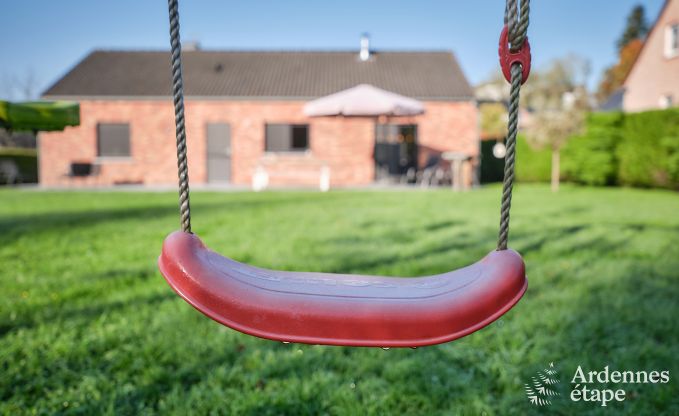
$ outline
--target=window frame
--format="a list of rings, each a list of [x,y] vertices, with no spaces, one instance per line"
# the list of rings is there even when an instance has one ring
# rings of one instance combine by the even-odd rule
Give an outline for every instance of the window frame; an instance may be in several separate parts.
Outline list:
[[[264,123],[264,153],[268,154],[303,155],[308,155],[311,151],[311,128],[309,123],[282,123],[278,122],[270,123]],[[289,130],[288,136],[289,138],[289,142],[286,150],[269,150],[269,126],[287,126]],[[302,127],[306,129],[306,147],[302,148],[297,148],[293,147],[295,139],[294,134],[294,129]]]
[[[670,59],[679,57],[679,22],[673,22],[668,24],[665,28],[664,51],[665,58]]]
[[[101,161],[124,161],[132,159],[132,130],[129,122],[98,122],[96,125],[96,160]],[[125,126],[127,129],[127,155],[101,155],[101,142],[102,138],[101,131],[102,126]]]

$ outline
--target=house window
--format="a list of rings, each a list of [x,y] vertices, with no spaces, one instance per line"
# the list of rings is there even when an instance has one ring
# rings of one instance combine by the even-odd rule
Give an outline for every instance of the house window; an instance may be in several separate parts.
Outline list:
[[[108,123],[100,123],[97,127],[97,155],[100,157],[130,157],[130,131],[129,124],[125,123],[110,124]]]
[[[309,125],[287,124],[266,124],[265,129],[265,152],[303,152],[309,149]]]
[[[666,27],[665,40],[665,55],[667,58],[671,58],[679,56],[679,23],[675,23]]]
[[[671,108],[673,105],[673,99],[672,95],[668,94],[661,97],[659,102],[660,108],[665,109]]]

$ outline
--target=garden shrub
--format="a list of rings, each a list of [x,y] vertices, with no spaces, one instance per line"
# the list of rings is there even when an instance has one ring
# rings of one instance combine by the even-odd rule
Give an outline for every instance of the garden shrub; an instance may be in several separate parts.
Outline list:
[[[616,184],[641,187],[662,187],[679,190],[679,108],[666,110],[658,110],[636,113],[593,113],[588,117],[585,131],[582,135],[571,138],[562,149],[561,166],[562,180],[589,185],[611,185]]]
[[[618,180],[621,184],[634,186],[678,188],[679,184],[677,161],[679,150],[679,109],[669,109],[671,110],[650,111],[626,115],[622,128],[621,140],[615,153],[619,161]]]
[[[535,149],[531,146],[523,135],[519,134],[517,137],[516,148],[516,158],[515,173],[517,181],[526,182],[550,182],[551,157],[551,151],[549,148],[539,149]]]
[[[660,142],[662,148],[666,151],[667,155],[665,159],[665,168],[667,171],[668,177],[671,183],[675,185],[679,184],[679,135],[674,136],[663,137]]]
[[[622,125],[623,118],[621,113],[593,113],[587,119],[586,132],[582,135],[571,138],[563,148],[561,157],[562,163],[561,167],[562,179],[582,184],[599,186],[604,185],[611,185],[615,183],[618,167],[618,163],[615,154],[615,149],[621,138],[620,126]]]

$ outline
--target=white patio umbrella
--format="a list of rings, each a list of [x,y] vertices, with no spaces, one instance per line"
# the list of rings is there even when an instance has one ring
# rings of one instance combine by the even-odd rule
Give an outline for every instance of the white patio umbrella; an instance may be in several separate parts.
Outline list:
[[[422,114],[425,110],[423,104],[417,100],[378,88],[368,84],[361,84],[354,87],[308,102],[304,107],[304,114],[308,116],[335,116],[339,115],[348,116],[406,116]]]

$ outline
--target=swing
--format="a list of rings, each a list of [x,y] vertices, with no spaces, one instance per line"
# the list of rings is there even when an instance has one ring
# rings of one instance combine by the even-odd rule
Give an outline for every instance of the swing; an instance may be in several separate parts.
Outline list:
[[[176,124],[181,222],[182,230],[173,232],[166,238],[158,261],[160,271],[175,292],[200,312],[222,324],[244,333],[272,340],[310,344],[383,347],[415,347],[448,342],[476,331],[496,320],[515,305],[526,291],[527,285],[524,262],[518,253],[507,248],[517,126],[519,90],[530,70],[530,54],[526,36],[528,21],[528,0],[523,0],[519,14],[517,0],[508,0],[505,15],[505,27],[501,35],[499,54],[504,74],[511,85],[507,147],[498,248],[476,263],[461,269],[433,276],[407,278],[268,270],[237,262],[209,250],[191,230],[188,177],[177,0],[169,0],[174,104]]]

